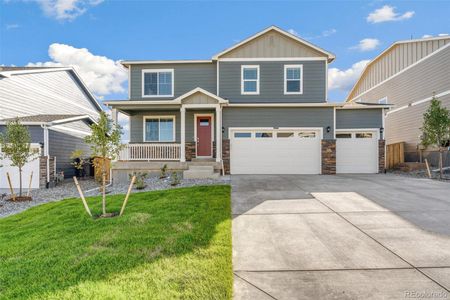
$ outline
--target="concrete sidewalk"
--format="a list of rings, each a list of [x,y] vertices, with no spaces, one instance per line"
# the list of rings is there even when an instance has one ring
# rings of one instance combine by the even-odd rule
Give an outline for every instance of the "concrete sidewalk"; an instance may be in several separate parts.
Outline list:
[[[268,175],[264,176],[232,176],[233,242],[233,265],[235,277],[235,299],[397,299],[413,298],[442,299],[450,295],[450,184],[422,179],[416,179],[390,175],[309,176],[283,176]]]

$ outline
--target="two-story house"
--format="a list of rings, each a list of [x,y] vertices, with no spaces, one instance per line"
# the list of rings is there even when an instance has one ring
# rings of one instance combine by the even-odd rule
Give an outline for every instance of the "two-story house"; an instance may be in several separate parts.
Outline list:
[[[231,174],[322,174],[347,173],[376,173],[384,167],[383,112],[387,105],[376,105],[327,103],[327,66],[336,58],[333,54],[276,27],[272,26],[215,55],[209,60],[137,61],[129,60],[121,62],[129,70],[129,99],[105,102],[112,108],[115,119],[118,111],[130,116],[130,143],[121,153],[114,172],[116,178],[133,170],[155,170],[166,162],[171,169],[186,169],[193,164],[208,163]]]

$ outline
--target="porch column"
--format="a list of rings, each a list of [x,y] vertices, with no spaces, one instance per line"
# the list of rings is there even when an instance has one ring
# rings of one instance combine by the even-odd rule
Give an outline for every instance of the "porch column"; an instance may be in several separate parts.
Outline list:
[[[220,105],[219,103],[216,107],[216,162],[221,162],[222,154],[222,110]]]
[[[112,108],[111,112],[112,118],[114,124],[118,124],[118,113],[117,109],[113,108]]]
[[[180,151],[180,162],[184,162],[186,161],[185,152],[185,107],[181,106],[180,111],[181,118],[180,119],[181,135],[180,142],[181,140]]]
[[[45,125],[43,126],[44,134],[44,156],[46,156],[46,162],[47,160],[46,167],[46,177],[47,181],[45,182],[49,183],[50,181],[50,167],[49,162],[50,164],[49,151],[49,134],[47,125]]]

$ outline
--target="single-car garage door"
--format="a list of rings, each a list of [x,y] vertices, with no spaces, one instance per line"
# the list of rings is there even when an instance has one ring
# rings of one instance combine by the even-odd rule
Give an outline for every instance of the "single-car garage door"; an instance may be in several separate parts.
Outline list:
[[[253,128],[249,129],[243,128],[238,129],[230,129],[230,170],[231,174],[320,174],[321,166],[321,143],[322,133],[321,129],[315,128],[289,129],[269,129],[265,128],[257,129]]]
[[[353,130],[336,130],[336,173],[378,173],[378,130],[363,130],[359,131]]]

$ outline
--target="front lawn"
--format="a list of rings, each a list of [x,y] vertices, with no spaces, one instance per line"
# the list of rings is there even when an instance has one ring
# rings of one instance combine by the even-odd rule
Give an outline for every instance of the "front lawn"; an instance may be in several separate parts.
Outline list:
[[[0,299],[22,298],[45,299],[170,299],[178,298],[191,299],[232,299],[231,227],[230,186],[206,186],[162,191],[131,194],[124,216],[108,219],[90,219],[85,212],[80,199],[70,199],[38,206],[17,215],[0,220]],[[119,211],[124,195],[116,195],[107,197],[108,212]],[[88,198],[89,205],[97,215],[101,212],[101,197]]]

